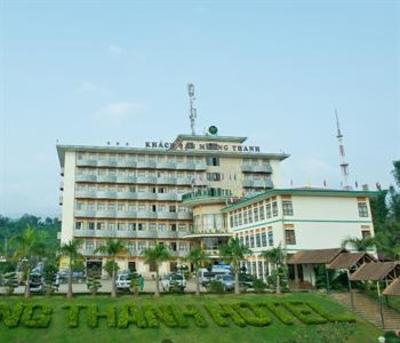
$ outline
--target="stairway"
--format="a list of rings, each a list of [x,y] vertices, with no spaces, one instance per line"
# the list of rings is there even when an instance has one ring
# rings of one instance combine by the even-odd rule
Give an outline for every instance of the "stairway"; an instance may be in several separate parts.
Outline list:
[[[379,303],[375,300],[362,293],[353,290],[354,308],[354,312],[361,317],[366,320],[381,328],[382,326],[380,307]],[[396,330],[400,329],[400,314],[394,310],[384,305],[383,308],[384,323],[384,327],[385,331],[389,331]],[[348,292],[342,293],[335,293],[337,292],[329,294],[332,298],[346,307],[351,310],[351,304],[350,295]]]

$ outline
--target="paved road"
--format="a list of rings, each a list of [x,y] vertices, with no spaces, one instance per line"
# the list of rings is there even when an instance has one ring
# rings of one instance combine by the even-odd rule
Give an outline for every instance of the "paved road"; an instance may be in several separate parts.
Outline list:
[[[73,292],[80,293],[89,293],[85,282],[81,283],[73,283]],[[155,291],[155,281],[151,280],[145,280],[144,285],[144,292],[148,292],[150,293]],[[99,291],[101,293],[105,292],[106,293],[111,291],[111,280],[101,280],[102,286]],[[187,281],[187,286],[185,290],[187,292],[195,292],[196,288],[196,284],[195,280],[191,279]],[[64,294],[67,292],[67,284],[61,284],[57,293]],[[24,294],[24,286],[20,286],[15,289],[15,294]],[[3,287],[0,287],[0,294],[4,294],[5,292]],[[204,292],[207,290],[202,286],[200,291]]]

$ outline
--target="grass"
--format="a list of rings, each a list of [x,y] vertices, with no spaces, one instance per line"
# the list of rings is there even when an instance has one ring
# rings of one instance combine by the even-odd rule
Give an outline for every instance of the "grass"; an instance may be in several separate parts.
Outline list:
[[[299,322],[291,326],[284,325],[274,317],[271,325],[264,327],[247,326],[243,328],[236,326],[230,321],[229,327],[224,328],[218,327],[206,313],[202,305],[213,303],[232,303],[243,301],[254,303],[269,300],[294,300],[317,303],[323,307],[331,313],[342,313],[346,310],[340,305],[323,295],[309,294],[291,294],[279,296],[247,294],[239,297],[232,295],[205,295],[198,297],[191,295],[166,295],[156,300],[147,294],[136,299],[131,296],[122,296],[116,299],[112,299],[107,296],[99,296],[95,298],[88,296],[78,296],[74,299],[68,300],[60,296],[49,298],[37,296],[31,299],[25,300],[20,297],[1,298],[0,302],[12,306],[19,302],[40,303],[45,303],[53,308],[52,320],[48,329],[31,329],[23,327],[8,328],[0,321],[0,342],[36,343],[61,342],[87,343],[92,342],[98,343],[107,342],[143,342],[158,343],[167,338],[174,343],[185,343],[238,342],[243,343],[280,342],[295,336],[297,327],[307,327]],[[126,329],[107,328],[105,319],[101,319],[98,328],[92,329],[88,328],[83,320],[78,328],[68,328],[65,320],[67,311],[61,307],[66,304],[91,304],[96,303],[101,310],[110,304],[118,306],[133,302],[139,306],[149,304],[164,305],[171,304],[184,305],[191,304],[199,306],[208,321],[208,328],[197,328],[190,322],[189,328],[169,328],[161,324],[159,328],[151,328],[141,329],[131,325]],[[353,335],[348,343],[369,342],[376,342],[381,331],[370,324],[359,320],[354,326],[355,330]],[[314,330],[315,326],[309,325],[306,330]]]

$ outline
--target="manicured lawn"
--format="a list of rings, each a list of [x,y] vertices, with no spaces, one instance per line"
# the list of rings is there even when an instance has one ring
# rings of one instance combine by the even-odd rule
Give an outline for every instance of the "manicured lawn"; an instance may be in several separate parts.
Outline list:
[[[10,305],[10,309],[15,309],[16,303],[31,304],[44,304],[50,306],[53,311],[49,328],[27,328],[21,324],[15,328],[5,327],[3,320],[0,319],[0,342],[38,342],[42,343],[51,342],[82,342],[86,343],[117,342],[160,342],[167,337],[175,343],[190,343],[235,342],[239,343],[262,342],[280,342],[294,336],[297,328],[302,327],[308,330],[315,330],[317,324],[308,325],[302,324],[296,317],[294,325],[285,325],[274,314],[268,313],[272,320],[269,325],[261,327],[247,325],[243,327],[236,325],[230,318],[226,318],[230,325],[226,327],[221,327],[215,324],[203,305],[230,304],[245,302],[252,304],[266,302],[281,301],[286,302],[297,301],[316,304],[332,315],[343,316],[346,312],[343,307],[323,295],[305,294],[292,294],[280,296],[247,294],[239,297],[232,295],[206,295],[199,297],[191,295],[166,295],[157,300],[151,296],[143,295],[136,299],[131,296],[125,296],[114,299],[104,296],[94,298],[87,296],[78,296],[71,300],[56,296],[51,298],[41,297],[35,297],[26,301],[19,297],[5,298],[0,298],[0,304]],[[67,304],[91,305],[98,304],[99,311],[103,313],[113,304],[117,308],[117,312],[127,304],[135,304],[141,307],[152,305],[160,307],[164,305],[176,305],[183,308],[188,305],[195,305],[207,321],[208,326],[204,328],[196,326],[192,318],[188,319],[189,324],[187,328],[180,327],[172,328],[160,323],[159,328],[139,328],[132,323],[127,328],[107,327],[107,319],[100,318],[98,328],[91,328],[86,325],[87,311],[82,310],[78,328],[69,328],[67,322],[68,310],[62,307]],[[349,342],[356,343],[376,342],[381,332],[373,326],[362,321],[357,321],[354,325],[355,331]]]

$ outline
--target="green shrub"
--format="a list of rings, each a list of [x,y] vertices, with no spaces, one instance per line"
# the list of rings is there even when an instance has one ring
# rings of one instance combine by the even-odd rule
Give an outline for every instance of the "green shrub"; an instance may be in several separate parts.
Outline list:
[[[96,273],[92,273],[91,275],[87,277],[87,287],[90,292],[93,296],[97,295],[98,290],[102,287],[100,279],[100,275]]]
[[[130,324],[134,324],[139,328],[145,328],[147,327],[147,323],[144,315],[143,312],[138,306],[134,305],[123,305],[120,311],[119,310],[118,321],[118,328],[127,328]]]
[[[162,305],[158,306],[146,305],[142,308],[144,308],[144,314],[149,327],[159,327],[159,323],[161,322],[169,327],[177,327],[178,325],[176,321],[174,316],[173,311],[170,305]]]
[[[193,305],[187,305],[182,307],[175,305],[171,306],[173,314],[179,327],[184,328],[190,327],[189,326],[188,317],[194,319],[194,321],[195,325],[199,327],[204,328],[208,326],[208,324],[205,318],[201,313],[197,307]]]
[[[119,270],[119,266],[118,265],[115,261],[109,260],[105,263],[105,264],[103,268],[111,278],[112,275],[113,269],[113,267],[116,272]]]
[[[20,322],[21,317],[24,310],[24,305],[21,303],[17,303],[13,308],[11,311],[10,307],[4,304],[0,304],[0,320],[3,320],[4,325],[9,328],[14,328],[18,326]]]
[[[87,311],[87,325],[91,328],[97,328],[98,326],[98,320],[102,318],[106,319],[107,321],[107,327],[112,328],[116,327],[116,307],[113,305],[109,305],[105,313],[99,313],[98,308],[98,306],[94,304],[95,305],[89,305]]]
[[[266,283],[261,279],[255,279],[252,284],[252,286],[254,290],[256,293],[260,293],[264,291],[266,287]]]
[[[388,331],[390,332],[386,332],[384,336],[386,340],[386,343],[400,343],[400,337],[399,337],[392,331]]]
[[[225,292],[225,289],[223,284],[222,283],[222,282],[216,280],[212,280],[209,285],[208,287],[208,291],[212,293],[214,293],[221,294]]]
[[[46,328],[50,325],[52,310],[49,306],[45,305],[37,304],[32,305],[30,304],[26,304],[21,319],[23,325],[29,328]],[[36,313],[39,312],[39,314]]]
[[[246,322],[234,309],[230,304],[208,304],[204,306],[211,317],[218,326],[225,327],[229,326],[229,325],[225,318],[230,317],[234,324],[238,326],[242,327],[246,326]]]
[[[231,305],[234,310],[242,317],[247,324],[254,326],[260,327],[269,325],[271,323],[271,319],[263,309],[255,304],[251,304],[244,302],[240,303]]]
[[[84,305],[66,305],[62,308],[68,310],[67,315],[67,326],[70,328],[77,328],[79,325],[79,317],[81,309],[84,309],[88,307]]]
[[[289,312],[281,302],[269,302],[265,303],[262,303],[258,305],[261,307],[266,306],[281,322],[287,325],[292,325],[295,323],[293,315]]]
[[[302,322],[309,325],[312,324],[323,324],[327,322],[327,319],[321,316],[317,313],[314,311],[303,302],[299,301],[288,301],[290,302],[285,302],[283,303],[286,308],[297,318]]]

